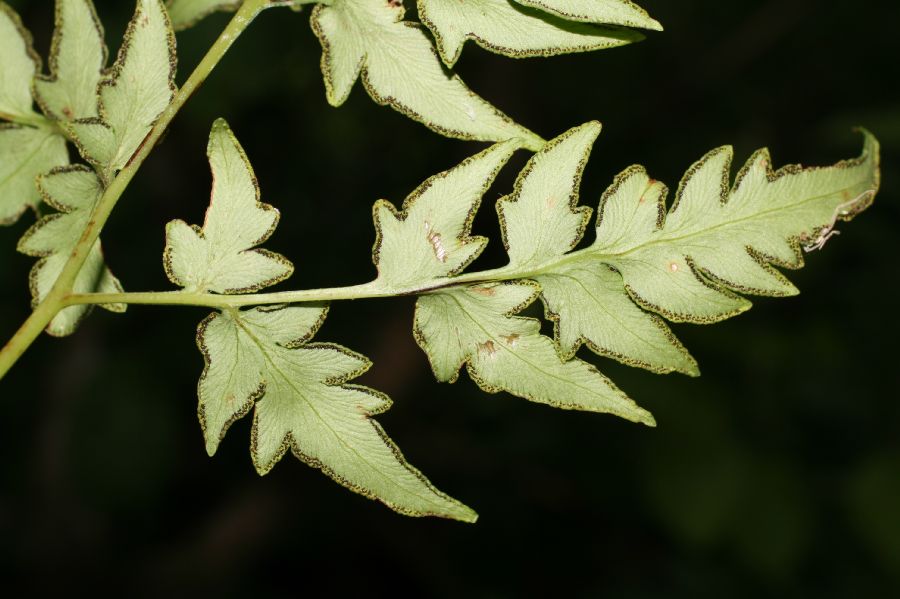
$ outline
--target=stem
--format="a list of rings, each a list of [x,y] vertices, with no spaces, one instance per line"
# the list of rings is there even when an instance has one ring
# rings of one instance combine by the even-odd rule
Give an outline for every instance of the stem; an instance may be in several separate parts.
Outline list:
[[[115,205],[139,169],[179,110],[207,77],[238,37],[264,8],[277,5],[266,0],[245,0],[233,18],[175,96],[172,102],[160,116],[143,143],[128,163],[111,182],[99,200],[83,233],[70,255],[54,285],[28,318],[0,352],[0,380],[47,326],[60,309],[67,305],[66,298],[70,295],[77,276]]]
[[[66,132],[60,127],[58,123],[42,115],[35,113],[24,115],[13,115],[0,112],[0,119],[19,125],[43,129],[50,130],[64,137],[66,136]]]
[[[524,272],[504,267],[490,270],[470,273],[456,277],[435,279],[423,285],[401,288],[385,286],[377,280],[363,284],[341,287],[239,295],[223,295],[208,293],[197,293],[181,291],[99,294],[101,293],[73,294],[63,298],[64,305],[124,303],[129,304],[194,306],[221,309],[260,305],[327,302],[331,301],[404,296],[425,294],[449,287],[467,284],[487,283],[508,280],[527,278],[538,273],[534,271]]]
[[[587,254],[596,252],[592,248],[584,248],[555,258],[539,265],[516,268],[509,266],[436,279],[420,285],[408,287],[389,287],[376,280],[368,283],[342,287],[237,295],[226,295],[180,291],[70,294],[63,299],[65,306],[89,304],[116,304],[171,305],[204,307],[223,309],[262,305],[323,302],[404,296],[425,294],[460,285],[473,285],[532,278],[552,271],[562,265],[579,259]],[[602,261],[603,257],[598,255],[598,260]]]
[[[291,303],[306,303],[394,296],[404,294],[396,290],[381,288],[374,282],[352,286],[322,289],[239,295],[223,295],[208,293],[195,293],[180,291],[158,292],[117,293],[103,294],[95,293],[70,295],[64,299],[65,305],[121,303],[151,305],[172,305],[206,307],[221,309],[241,307],[251,305],[257,305]]]

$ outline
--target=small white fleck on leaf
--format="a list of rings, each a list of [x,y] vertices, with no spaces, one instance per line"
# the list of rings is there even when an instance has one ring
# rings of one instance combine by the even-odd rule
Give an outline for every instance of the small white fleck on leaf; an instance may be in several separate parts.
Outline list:
[[[799,291],[772,265],[795,269],[804,265],[799,241],[806,232],[828,226],[838,219],[847,221],[870,204],[879,185],[879,147],[875,138],[865,132],[863,154],[858,158],[831,166],[805,169],[789,165],[774,173],[766,150],[753,154],[730,187],[731,147],[714,149],[690,168],[678,188],[672,207],[666,212],[664,185],[650,179],[642,167],[632,167],[621,174],[603,196],[598,213],[597,239],[583,260],[588,262],[603,261],[619,271],[630,294],[639,304],[674,321],[715,322],[749,309],[752,303],[739,294],[780,296],[793,295]],[[847,206],[847,198],[858,198]]]
[[[631,421],[654,425],[653,416],[639,407],[593,366],[579,359],[562,360],[557,353],[552,340],[539,334],[540,324],[537,319],[514,316],[537,298],[539,288],[533,283],[519,282],[478,287],[454,287],[423,295],[417,302],[415,320],[416,339],[427,355],[438,380],[452,382],[457,379],[459,369],[465,364],[471,377],[482,389],[491,393],[502,391],[536,402],[562,408],[615,414]]]
[[[472,222],[483,195],[501,168],[509,159],[516,148],[515,142],[505,142],[493,146],[470,158],[454,168],[429,178],[404,200],[402,210],[398,211],[386,200],[377,201],[373,209],[376,232],[373,258],[379,274],[378,282],[386,287],[405,288],[458,273],[471,263],[483,250],[487,242],[486,238],[470,236]]]
[[[510,257],[510,265],[516,267],[535,266],[564,254],[575,246],[581,238],[590,218],[591,208],[577,206],[580,181],[593,143],[602,128],[596,121],[572,129],[552,140],[530,159],[516,181],[513,193],[497,202],[504,242]]]

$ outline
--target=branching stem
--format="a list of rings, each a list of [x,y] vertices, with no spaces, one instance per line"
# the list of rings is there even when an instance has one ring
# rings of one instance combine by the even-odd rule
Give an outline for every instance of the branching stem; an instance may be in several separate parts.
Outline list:
[[[129,304],[195,306],[222,309],[261,305],[328,302],[332,301],[419,295],[458,285],[471,285],[529,278],[545,272],[545,267],[525,270],[503,267],[484,271],[473,272],[458,276],[435,279],[422,285],[407,287],[391,287],[377,280],[363,284],[342,287],[237,295],[225,295],[184,291],[115,293],[107,294],[94,293],[69,295],[63,299],[65,305],[122,303]],[[571,259],[568,254],[564,259]]]
[[[222,309],[261,305],[303,303],[309,303],[416,295],[420,295],[458,285],[473,285],[531,278],[553,271],[566,263],[578,261],[587,253],[593,254],[599,262],[608,257],[599,254],[592,248],[586,248],[560,256],[543,264],[516,268],[508,266],[487,270],[466,273],[458,276],[438,278],[417,286],[405,287],[393,287],[378,280],[363,284],[341,287],[236,295],[225,295],[184,291],[71,294],[63,299],[65,305],[125,303],[129,304],[194,306]]]
[[[524,278],[520,276],[503,276],[501,268],[489,271],[475,272],[459,277],[437,279],[420,286],[401,288],[387,286],[376,280],[368,283],[342,287],[237,295],[226,295],[180,291],[101,294],[95,293],[70,295],[63,299],[65,305],[121,303],[127,304],[196,306],[222,309],[261,305],[302,303],[312,303],[385,297],[392,297],[422,294],[456,285]]]
[[[233,43],[263,9],[285,4],[268,0],[245,0],[237,12],[159,118],[147,138],[128,163],[109,184],[100,199],[82,235],[69,257],[56,282],[45,298],[36,306],[31,314],[0,352],[0,378],[2,378],[47,326],[60,309],[71,303],[69,299],[77,276],[115,205],[145,160],[180,109],[207,77],[224,56]]]

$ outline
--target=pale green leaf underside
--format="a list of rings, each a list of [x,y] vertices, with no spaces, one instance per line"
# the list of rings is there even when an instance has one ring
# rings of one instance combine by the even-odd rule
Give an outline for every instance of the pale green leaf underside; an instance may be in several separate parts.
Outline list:
[[[34,83],[35,98],[46,114],[54,119],[66,121],[98,117],[97,93],[103,70],[106,66],[107,56],[102,27],[90,0],[57,0],[54,33],[49,61],[50,75],[38,77]]]
[[[241,5],[241,0],[169,0],[167,5],[173,28],[177,31],[190,27],[205,17],[217,11],[234,11]]]
[[[662,30],[662,26],[648,15],[644,10],[629,0],[513,0],[519,4],[543,10],[569,20],[584,22],[620,25],[655,30]]]
[[[524,146],[534,150],[542,146],[542,140],[532,132],[518,125],[468,88],[457,76],[446,73],[425,32],[417,24],[402,21],[404,10],[402,6],[394,7],[384,0],[336,0],[329,6],[318,5],[313,11],[311,24],[323,47],[322,66],[328,101],[336,106],[344,102],[357,78],[361,76],[366,90],[377,103],[390,106],[441,134],[456,138],[486,141],[500,141],[519,138]]]
[[[223,119],[213,125],[208,147],[208,155],[213,177],[213,189],[203,228],[193,227],[180,220],[171,221],[167,226],[167,241],[164,256],[166,272],[172,282],[194,292],[239,293],[255,291],[289,278],[293,271],[293,265],[281,255],[256,247],[270,237],[278,223],[279,212],[271,206],[260,202],[260,192],[252,167],[243,150]]]
[[[198,330],[198,341],[207,363],[200,385],[200,413],[210,453],[214,452],[219,440],[232,421],[254,408],[251,450],[253,461],[260,473],[267,473],[289,449],[302,461],[319,469],[349,489],[380,501],[399,512],[417,516],[433,515],[473,522],[477,516],[471,510],[437,490],[424,476],[409,464],[373,417],[390,407],[390,399],[374,390],[346,383],[366,371],[370,364],[364,357],[332,344],[306,344],[326,315],[322,307],[258,308],[242,312],[232,311],[209,316]]]
[[[43,217],[28,230],[19,242],[18,251],[41,259],[33,266],[30,275],[30,286],[35,306],[43,299],[52,287],[80,237],[102,192],[102,185],[94,172],[82,166],[71,166],[56,170],[39,178],[39,187],[46,203],[60,212]],[[88,257],[73,286],[73,293],[122,293],[122,286],[105,265],[99,239],[90,250]],[[47,327],[47,332],[56,336],[70,335],[89,311],[90,305],[79,305],[65,308],[58,313]],[[125,311],[125,304],[102,305],[111,311],[120,312]]]
[[[31,47],[31,38],[22,25],[18,15],[4,2],[0,1],[0,118],[15,120],[19,118],[28,118],[34,115],[31,88],[32,81],[38,67],[38,59]]]
[[[378,268],[378,282],[387,287],[402,288],[420,285],[438,278],[452,275],[462,270],[481,253],[487,242],[486,238],[470,236],[472,222],[483,195],[500,169],[510,158],[516,147],[513,142],[505,142],[491,147],[450,170],[431,177],[405,199],[401,213],[385,200],[378,201],[373,209],[376,232],[373,260]]]
[[[578,206],[579,186],[592,146],[600,131],[600,123],[591,122],[570,130],[550,142],[529,160],[516,182],[513,194],[497,203],[504,241],[510,258],[510,268],[536,271],[535,279],[543,288],[543,298],[548,317],[555,321],[555,335],[560,353],[565,358],[572,358],[583,342],[598,354],[658,372],[680,372],[694,375],[698,373],[696,363],[661,320],[636,307],[625,291],[621,277],[598,260],[588,260],[570,265],[560,264],[544,269],[543,265],[561,258],[581,240],[591,213],[590,208]]]
[[[562,361],[551,339],[539,334],[540,324],[537,319],[512,316],[535,300],[540,290],[535,284],[517,283],[450,288],[420,297],[416,305],[415,331],[418,342],[427,355],[438,380],[454,382],[463,364],[467,364],[470,377],[484,390],[492,393],[502,391],[537,402],[563,408],[615,414],[631,421],[654,425],[652,416],[638,406],[591,365],[578,359]]]
[[[870,204],[878,185],[878,145],[868,133],[862,157],[825,168],[788,167],[773,174],[766,151],[755,153],[729,191],[730,148],[713,151],[689,170],[679,190],[675,206],[666,219],[665,186],[649,178],[642,167],[633,167],[622,173],[602,197],[596,243],[587,249],[568,253],[581,240],[590,209],[578,206],[578,187],[591,145],[599,131],[598,123],[587,123],[549,142],[524,168],[510,197],[497,202],[511,263],[496,273],[504,279],[527,278],[540,283],[547,316],[554,322],[558,354],[570,360],[583,343],[599,354],[654,371],[698,374],[697,364],[658,316],[643,311],[642,307],[675,321],[714,322],[748,309],[750,302],[736,293],[786,295],[797,291],[772,265],[796,268],[802,265],[801,242],[809,246],[822,239],[838,220],[847,220]],[[522,377],[491,380],[485,374],[493,364],[507,365],[510,335],[518,343],[521,332],[504,330],[509,321],[498,308],[494,314],[493,327],[484,327],[479,335],[469,335],[457,324],[476,311],[466,304],[491,302],[498,290],[477,285],[466,290],[433,292],[421,298],[417,315],[417,335],[439,379],[451,381],[464,361],[485,389],[508,389]],[[420,239],[417,251],[428,257],[428,246]],[[475,177],[467,185],[475,186],[482,181]],[[520,389],[515,394],[530,396]],[[419,236],[428,238],[420,227]]]
[[[48,130],[22,126],[0,124],[0,225],[14,224],[26,209],[36,207],[40,201],[40,195],[35,183],[37,176],[54,168],[68,163],[68,155],[64,138]]]
[[[600,131],[600,124],[595,121],[572,129],[548,143],[545,148],[531,158],[517,179],[513,193],[497,202],[504,242],[508,251],[511,267],[520,268],[539,265],[572,249],[582,236],[591,214],[591,208],[577,206],[580,180],[593,143]]]
[[[650,179],[641,167],[633,167],[621,174],[602,199],[595,242],[589,250],[577,256],[577,263],[607,262],[621,273],[628,291],[638,303],[675,321],[714,322],[749,309],[750,302],[736,293],[779,296],[797,294],[797,289],[769,264],[798,269],[803,263],[800,243],[813,241],[839,220],[848,220],[870,204],[878,187],[878,143],[866,132],[864,151],[860,158],[821,168],[786,167],[773,174],[768,153],[760,150],[746,163],[730,190],[728,185],[732,152],[730,146],[711,151],[688,171],[678,190],[673,207],[666,214],[664,186]]]
[[[643,39],[640,34],[624,29],[616,29],[568,20],[506,0],[418,0],[419,14],[422,21],[434,34],[441,57],[448,66],[452,66],[458,59],[466,40],[471,39],[485,49],[510,57],[546,56],[616,47]]]
[[[535,277],[541,288],[547,316],[555,323],[555,336],[561,353],[565,359],[572,358],[584,342],[595,352],[633,366],[641,367],[658,373],[679,372],[691,375],[700,374],[696,362],[660,318],[639,308],[625,291],[621,275],[599,261],[558,266],[552,273]]]
[[[101,169],[107,177],[124,167],[143,141],[160,115],[170,103],[175,93],[175,38],[162,0],[139,0],[134,16],[128,26],[122,47],[109,79],[104,80],[100,86],[99,118],[78,120],[68,125],[84,157]]]

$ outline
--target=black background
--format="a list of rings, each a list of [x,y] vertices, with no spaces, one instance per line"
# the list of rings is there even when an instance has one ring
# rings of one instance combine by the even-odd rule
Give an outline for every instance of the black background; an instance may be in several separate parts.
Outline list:
[[[883,143],[883,188],[875,204],[791,276],[803,294],[790,299],[759,299],[751,312],[714,326],[676,325],[675,331],[699,361],[703,377],[657,376],[584,353],[658,419],[656,430],[608,417],[559,411],[504,395],[484,395],[465,375],[454,385],[436,384],[410,333],[411,299],[338,303],[319,336],[370,355],[376,366],[359,381],[389,392],[396,404],[380,420],[412,461],[441,488],[480,512],[477,525],[408,518],[346,491],[289,456],[263,479],[249,463],[247,418],[233,426],[215,459],[207,458],[196,419],[196,381],[203,364],[192,337],[204,310],[133,306],[125,316],[96,312],[72,338],[40,338],[0,385],[0,562],[5,586],[34,593],[115,588],[128,595],[199,592],[228,596],[324,594],[507,597],[523,596],[696,597],[748,596],[884,597],[900,592],[900,417],[897,324],[900,116],[898,76],[900,4],[873,0],[644,0],[641,4],[667,27],[640,44],[605,52],[516,62],[467,45],[457,69],[471,87],[525,125],[548,138],[593,118],[605,123],[582,184],[582,203],[593,207],[614,174],[635,162],[674,187],[687,165],[715,146],[732,143],[739,162],[760,146],[770,147],[775,163],[827,164],[859,153],[855,124],[870,128]],[[292,258],[298,271],[281,289],[360,283],[373,277],[371,203],[382,196],[397,203],[422,180],[478,151],[480,144],[445,139],[370,100],[359,86],[339,110],[326,105],[319,67],[320,48],[302,15],[278,8],[259,17],[184,110],[124,196],[103,233],[108,261],[128,290],[170,289],[161,266],[165,222],[176,217],[200,223],[209,196],[205,141],[214,117],[227,118],[256,167],[265,200],[282,210],[281,226],[267,246]],[[32,220],[0,230],[0,334],[8,338],[27,314],[29,258],[13,253],[16,241]],[[507,191],[527,155],[519,153],[487,196],[475,229],[493,240],[476,268],[504,263],[492,201]],[[181,82],[228,19],[218,14],[178,36]],[[45,55],[52,27],[52,2],[14,1]],[[100,1],[110,47],[116,48],[132,3]]]

